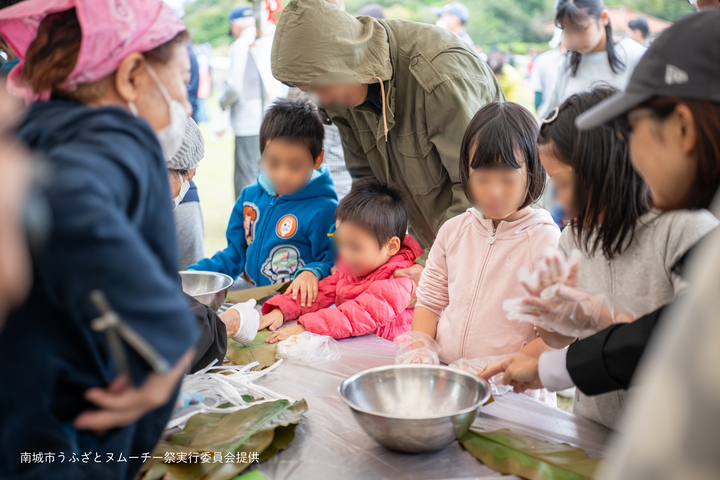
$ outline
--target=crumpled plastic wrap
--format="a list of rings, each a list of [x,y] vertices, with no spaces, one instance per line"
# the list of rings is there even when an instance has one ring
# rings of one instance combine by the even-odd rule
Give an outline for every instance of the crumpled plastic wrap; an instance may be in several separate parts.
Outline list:
[[[298,335],[295,335],[277,344],[276,356],[285,359],[289,362],[308,365],[334,360],[340,356],[338,345],[336,340],[329,336],[319,335],[306,331]]]
[[[498,356],[493,356],[471,359],[462,358],[453,362],[448,366],[459,369],[479,376],[488,366],[504,358],[506,355],[496,355]],[[491,392],[493,396],[499,396],[509,392],[513,391],[513,387],[509,385],[502,385],[503,373],[492,376],[488,381],[491,388]]]
[[[395,338],[393,342],[397,350],[395,364],[425,364],[440,365],[439,354],[440,348],[438,343],[431,337],[424,333],[415,331],[411,331],[402,334]]]

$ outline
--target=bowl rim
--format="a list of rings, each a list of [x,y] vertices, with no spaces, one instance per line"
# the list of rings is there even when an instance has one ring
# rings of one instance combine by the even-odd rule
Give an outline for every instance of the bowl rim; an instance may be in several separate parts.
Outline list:
[[[191,295],[192,296],[197,296],[210,295],[221,292],[228,289],[232,287],[235,281],[229,276],[218,272],[206,271],[195,271],[185,270],[183,271],[178,271],[182,278],[183,275],[197,275],[201,274],[218,276],[225,279],[229,282],[228,286],[213,291],[209,291],[201,294]]]
[[[491,389],[489,383],[483,378],[460,369],[441,365],[413,364],[392,364],[363,370],[348,377],[338,386],[337,391],[338,395],[344,403],[354,410],[364,413],[385,418],[404,420],[430,420],[451,417],[468,413],[476,410],[486,402],[491,397]],[[368,410],[360,407],[351,401],[345,396],[344,391],[348,384],[365,374],[394,369],[420,369],[423,368],[431,368],[450,371],[461,374],[478,382],[486,386],[486,394],[477,402],[473,406],[448,414],[409,417],[405,417]]]

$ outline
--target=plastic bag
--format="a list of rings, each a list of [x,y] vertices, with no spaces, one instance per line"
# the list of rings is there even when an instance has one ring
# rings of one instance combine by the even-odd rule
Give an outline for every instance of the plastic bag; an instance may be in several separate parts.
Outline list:
[[[323,362],[335,359],[340,356],[338,345],[336,340],[329,336],[319,335],[306,331],[300,334],[292,336],[285,340],[278,343],[277,348],[276,356],[286,359],[290,362],[309,365]]]
[[[415,331],[411,331],[402,334],[394,339],[394,344],[397,349],[395,364],[407,364],[411,363],[418,364],[427,364],[440,365],[439,354],[440,348],[437,342],[431,337],[424,333]]]
[[[231,130],[230,113],[230,109],[224,110],[218,108],[209,125],[209,133],[212,141],[220,141],[227,132]]]
[[[488,366],[506,357],[503,355],[497,355],[480,358],[470,359],[463,358],[451,363],[450,367],[459,369],[479,376]],[[495,396],[500,396],[513,390],[512,386],[502,384],[503,374],[502,373],[492,376],[488,381],[491,387],[491,393]]]

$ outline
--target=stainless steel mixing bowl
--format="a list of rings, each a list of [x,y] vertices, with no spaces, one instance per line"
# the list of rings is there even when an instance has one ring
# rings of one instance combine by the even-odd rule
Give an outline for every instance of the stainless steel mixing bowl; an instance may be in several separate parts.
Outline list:
[[[214,272],[196,271],[182,271],[180,273],[182,280],[182,287],[184,292],[204,304],[216,311],[223,305],[228,291],[233,284],[233,279],[226,275]]]
[[[476,416],[477,410],[490,396],[490,386],[484,379],[469,373],[443,366],[423,365],[391,365],[371,369],[358,373],[344,380],[338,389],[339,396],[351,409],[358,423],[368,434],[385,447],[402,452],[417,453],[442,449],[467,432]]]

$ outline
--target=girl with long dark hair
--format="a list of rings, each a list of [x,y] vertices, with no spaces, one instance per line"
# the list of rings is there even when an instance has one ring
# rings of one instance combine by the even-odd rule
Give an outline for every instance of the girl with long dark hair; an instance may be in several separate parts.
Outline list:
[[[619,139],[614,128],[604,125],[585,131],[579,131],[573,124],[578,115],[619,91],[609,87],[598,87],[592,91],[572,96],[550,115],[542,125],[538,139],[540,158],[556,188],[558,202],[572,219],[560,238],[558,247],[567,259],[576,248],[582,253],[574,287],[579,291],[606,294],[620,307],[632,309],[632,314],[615,312],[600,320],[602,329],[614,323],[631,321],[668,303],[687,289],[687,284],[672,267],[687,250],[719,223],[707,210],[662,212],[651,208],[650,195],[645,183],[631,163],[627,144]],[[624,412],[626,391],[618,390],[591,397],[577,391],[573,408],[574,413],[612,428],[616,427]],[[560,349],[576,339],[539,331],[549,345]],[[573,292],[569,289],[562,294],[572,296]]]
[[[551,111],[571,95],[588,90],[593,83],[601,81],[620,89],[625,88],[634,69],[646,49],[637,43],[625,37],[615,44],[610,18],[602,0],[559,0],[555,19],[558,27],[562,29],[562,44],[568,51],[559,73],[555,91],[549,100],[545,114]]]

